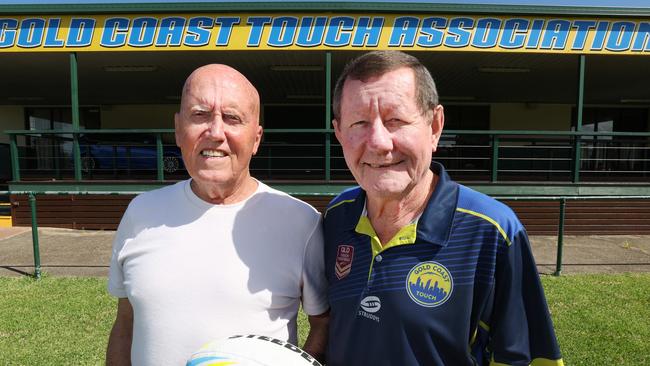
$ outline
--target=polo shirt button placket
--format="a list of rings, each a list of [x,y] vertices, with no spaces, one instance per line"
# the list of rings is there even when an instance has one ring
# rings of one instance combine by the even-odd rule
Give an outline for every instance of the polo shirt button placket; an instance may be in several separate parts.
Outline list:
[[[381,254],[377,254],[374,259],[373,268],[369,277],[368,283],[367,284],[366,289],[368,292],[371,288],[374,282],[375,274],[375,267],[379,265],[382,262],[383,258]]]

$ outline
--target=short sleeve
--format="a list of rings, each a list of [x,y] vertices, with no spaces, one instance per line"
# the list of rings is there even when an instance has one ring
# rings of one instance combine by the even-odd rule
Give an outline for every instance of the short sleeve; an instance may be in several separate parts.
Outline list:
[[[489,348],[491,352],[490,365],[563,365],[560,352],[543,289],[536,267],[527,235],[523,228],[514,235],[511,245],[505,245],[499,253],[497,261],[495,298],[489,333],[490,337]]]
[[[108,286],[109,293],[114,296],[120,298],[126,298],[127,296],[126,290],[124,286],[124,278],[122,264],[120,260],[120,254],[125,245],[133,238],[133,229],[130,218],[130,209],[131,205],[129,205],[121,220],[114,238],[112,246],[112,255],[109,269]]]
[[[303,260],[302,281],[302,303],[304,311],[309,315],[319,315],[325,313],[329,307],[327,299],[327,283],[324,271],[324,244],[322,227],[320,217],[309,238],[306,246]]]

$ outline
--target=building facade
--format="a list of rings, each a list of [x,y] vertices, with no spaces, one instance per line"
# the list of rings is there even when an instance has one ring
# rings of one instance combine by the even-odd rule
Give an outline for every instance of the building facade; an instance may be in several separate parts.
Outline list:
[[[598,1],[539,1],[536,6],[524,1],[449,1],[442,3],[415,1],[302,2],[120,1],[11,1],[0,4],[0,127],[0,175],[12,197],[14,224],[23,225],[29,222],[25,192],[39,192],[39,221],[46,225],[91,228],[113,228],[130,196],[124,194],[155,188],[187,177],[173,138],[173,114],[177,110],[183,81],[194,68],[207,63],[227,63],[244,73],[260,91],[265,135],[261,150],[252,163],[252,175],[280,189],[322,205],[334,194],[353,183],[331,126],[331,89],[347,60],[365,51],[391,48],[412,53],[428,67],[436,81],[446,114],[445,132],[435,159],[443,163],[454,178],[485,193],[522,201],[511,202],[529,228],[549,234],[557,229],[558,202],[549,197],[573,197],[569,204],[570,228],[577,233],[650,231],[650,190],[650,7],[639,1],[619,1],[615,8]],[[621,217],[615,228],[602,227]],[[71,210],[62,217],[60,206]]]

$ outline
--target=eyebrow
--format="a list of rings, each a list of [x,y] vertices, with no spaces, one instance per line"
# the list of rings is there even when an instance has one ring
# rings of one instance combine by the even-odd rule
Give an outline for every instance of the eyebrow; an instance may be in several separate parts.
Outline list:
[[[204,105],[196,104],[192,105],[190,105],[185,108],[182,109],[182,112],[186,113],[189,115],[191,115],[196,112],[211,113],[212,109]]]

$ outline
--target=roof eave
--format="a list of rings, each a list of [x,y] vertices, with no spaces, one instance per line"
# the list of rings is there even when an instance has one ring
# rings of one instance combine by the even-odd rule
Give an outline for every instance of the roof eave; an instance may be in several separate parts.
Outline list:
[[[366,12],[419,13],[427,12],[448,13],[495,14],[563,15],[586,16],[628,16],[643,17],[650,16],[650,8],[604,7],[548,6],[516,5],[451,4],[439,3],[425,3],[417,2],[413,3],[367,2],[327,2],[322,2],[205,2],[182,3],[85,4],[39,4],[7,5],[0,4],[0,14],[55,14],[142,13],[157,13],[224,12],[309,11]]]

